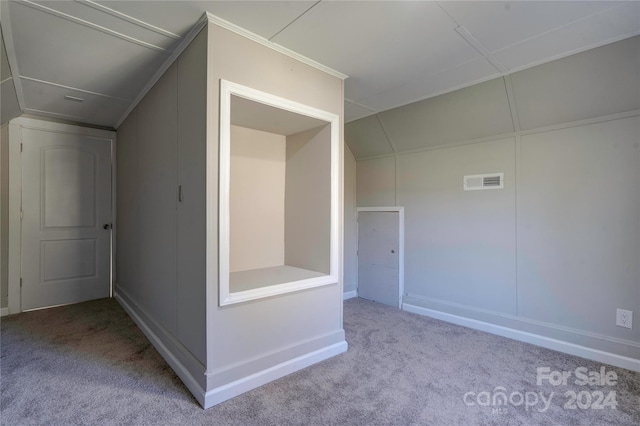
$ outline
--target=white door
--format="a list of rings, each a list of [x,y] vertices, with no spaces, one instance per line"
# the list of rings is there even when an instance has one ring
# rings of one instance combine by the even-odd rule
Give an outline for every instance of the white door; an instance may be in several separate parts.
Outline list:
[[[392,306],[399,307],[400,292],[399,287],[400,258],[399,247],[399,213],[395,211],[358,211],[358,297]]]
[[[23,311],[57,305],[74,303],[110,296],[111,185],[111,141],[87,136],[52,132],[23,128],[22,133],[22,266],[21,307]]]

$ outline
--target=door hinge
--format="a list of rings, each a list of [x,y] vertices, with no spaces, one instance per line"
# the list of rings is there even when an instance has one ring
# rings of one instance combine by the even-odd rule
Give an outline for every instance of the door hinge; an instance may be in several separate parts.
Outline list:
[[[20,286],[21,288],[23,284],[23,280],[21,277],[20,279]]]
[[[23,216],[24,216],[22,209],[20,212],[20,220],[23,220]]]
[[[20,151],[22,154],[23,150],[23,144],[21,141],[20,146]]]

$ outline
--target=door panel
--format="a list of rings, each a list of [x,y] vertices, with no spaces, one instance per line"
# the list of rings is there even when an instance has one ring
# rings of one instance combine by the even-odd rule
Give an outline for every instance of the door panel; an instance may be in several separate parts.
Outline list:
[[[83,151],[80,147],[56,147],[41,147],[41,179],[44,187],[42,191],[43,229],[48,229],[60,227],[95,227],[96,223],[95,206],[97,188],[95,180],[96,170],[96,157],[95,153]]]
[[[396,307],[399,307],[399,212],[359,211],[358,216],[358,296],[362,298]]]
[[[23,212],[22,231],[22,311],[106,297],[110,295],[110,229],[102,226],[111,222],[111,140],[23,128],[22,177],[22,208]]]

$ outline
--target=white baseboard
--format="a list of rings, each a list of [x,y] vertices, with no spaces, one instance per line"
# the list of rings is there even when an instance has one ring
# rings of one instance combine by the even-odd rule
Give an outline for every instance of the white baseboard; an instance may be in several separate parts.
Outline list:
[[[347,300],[352,298],[356,298],[357,296],[357,290],[353,290],[351,291],[347,291],[343,293],[343,300]]]
[[[640,360],[619,355],[543,336],[485,322],[405,303],[401,308],[405,311],[425,316],[505,337],[588,359],[594,361],[606,363],[614,366],[640,372]]]
[[[5,308],[0,308],[0,317],[3,317],[9,315],[9,308],[7,307],[3,307]]]
[[[166,335],[137,307],[133,301],[129,301],[127,296],[117,289],[115,293],[116,299],[184,383],[200,404],[206,409],[277,379],[321,361],[347,351],[348,346],[346,341],[335,343],[284,362],[235,381],[207,391],[196,379],[191,371],[194,367],[188,368],[189,362],[182,359],[176,343],[172,342],[171,336]],[[206,374],[204,366],[202,366],[203,378]]]
[[[345,340],[343,341],[279,364],[259,372],[206,392],[203,406],[206,409],[277,379],[339,354],[347,351],[348,346]]]
[[[154,346],[175,372],[180,378],[199,403],[204,406],[205,400],[205,391],[182,361],[174,354],[174,350],[169,349],[165,344],[164,339],[157,334],[147,322],[148,320],[138,313],[137,307],[132,306],[120,292],[116,290],[114,297]],[[204,375],[204,365],[202,368]]]

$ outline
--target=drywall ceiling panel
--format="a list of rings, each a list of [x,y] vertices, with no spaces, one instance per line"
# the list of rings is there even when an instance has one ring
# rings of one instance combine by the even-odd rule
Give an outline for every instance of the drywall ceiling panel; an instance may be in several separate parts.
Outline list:
[[[166,59],[169,52],[161,52],[80,24],[66,20],[22,4],[11,2],[10,7],[15,54],[18,58],[20,75],[36,79],[126,99],[133,99]],[[30,25],[19,25],[26,22]]]
[[[557,58],[562,57],[611,42],[636,35],[640,33],[640,2],[634,1],[622,5],[565,26],[493,53],[510,70],[522,69]]]
[[[393,151],[388,142],[385,134],[376,115],[374,115],[354,121],[345,125],[345,141],[356,159],[392,153]]]
[[[111,127],[129,106],[130,102],[91,94],[29,80],[22,79],[22,86],[26,108],[26,112],[49,115],[68,120],[91,124]],[[65,96],[71,96],[75,98],[83,99],[83,101],[65,99]]]
[[[480,58],[440,73],[422,75],[400,86],[385,90],[370,97],[361,100],[360,103],[378,111],[383,111],[451,91],[454,88],[459,88],[472,85],[474,83],[488,80],[499,76],[498,72],[486,59]]]
[[[180,41],[180,37],[158,28],[154,28],[141,22],[136,22],[134,19],[124,18],[119,14],[92,2],[54,1],[49,0],[45,1],[40,0],[33,2],[40,5],[44,8],[50,9],[108,29],[114,32],[172,51]]]
[[[529,129],[632,110],[640,109],[640,36],[639,36],[584,52],[513,74],[511,77],[521,129]]]
[[[14,83],[12,78],[1,83],[0,92],[0,116],[1,124],[4,124],[13,118],[20,116],[22,112],[18,103]]]
[[[0,32],[0,51],[1,49],[0,56],[0,82],[4,81],[7,79],[12,77],[11,70],[8,61],[8,59],[5,47],[4,39]]]
[[[514,129],[503,78],[497,78],[489,81],[429,99],[390,110],[379,114],[380,118],[388,136],[399,152],[419,149],[427,147],[514,132]]]
[[[560,2],[530,1],[502,1],[498,2],[480,1],[439,1],[439,5],[449,13],[460,24],[470,31],[488,50],[493,52],[534,37],[604,10],[617,6],[623,2],[599,1],[564,1]]]
[[[351,102],[345,100],[344,107],[344,119],[347,123],[367,116],[373,114],[375,111],[358,104]]]
[[[433,2],[321,2],[273,38],[274,42],[351,76],[345,84],[345,97],[355,102],[365,97],[369,97],[385,88],[398,86],[409,80],[424,74],[432,74],[452,68],[479,57],[479,53],[463,40],[454,30],[457,24]]]
[[[270,38],[316,3],[316,1],[168,1],[156,2],[162,7],[156,7],[155,2],[141,1],[98,1],[102,5],[170,31],[179,35],[185,35],[202,15],[206,11],[235,24],[265,38]]]
[[[1,124],[5,124],[10,120],[18,116],[22,113],[17,97],[14,82],[12,78],[11,70],[9,65],[3,37],[0,32],[0,80],[1,84],[0,91],[0,120]]]

